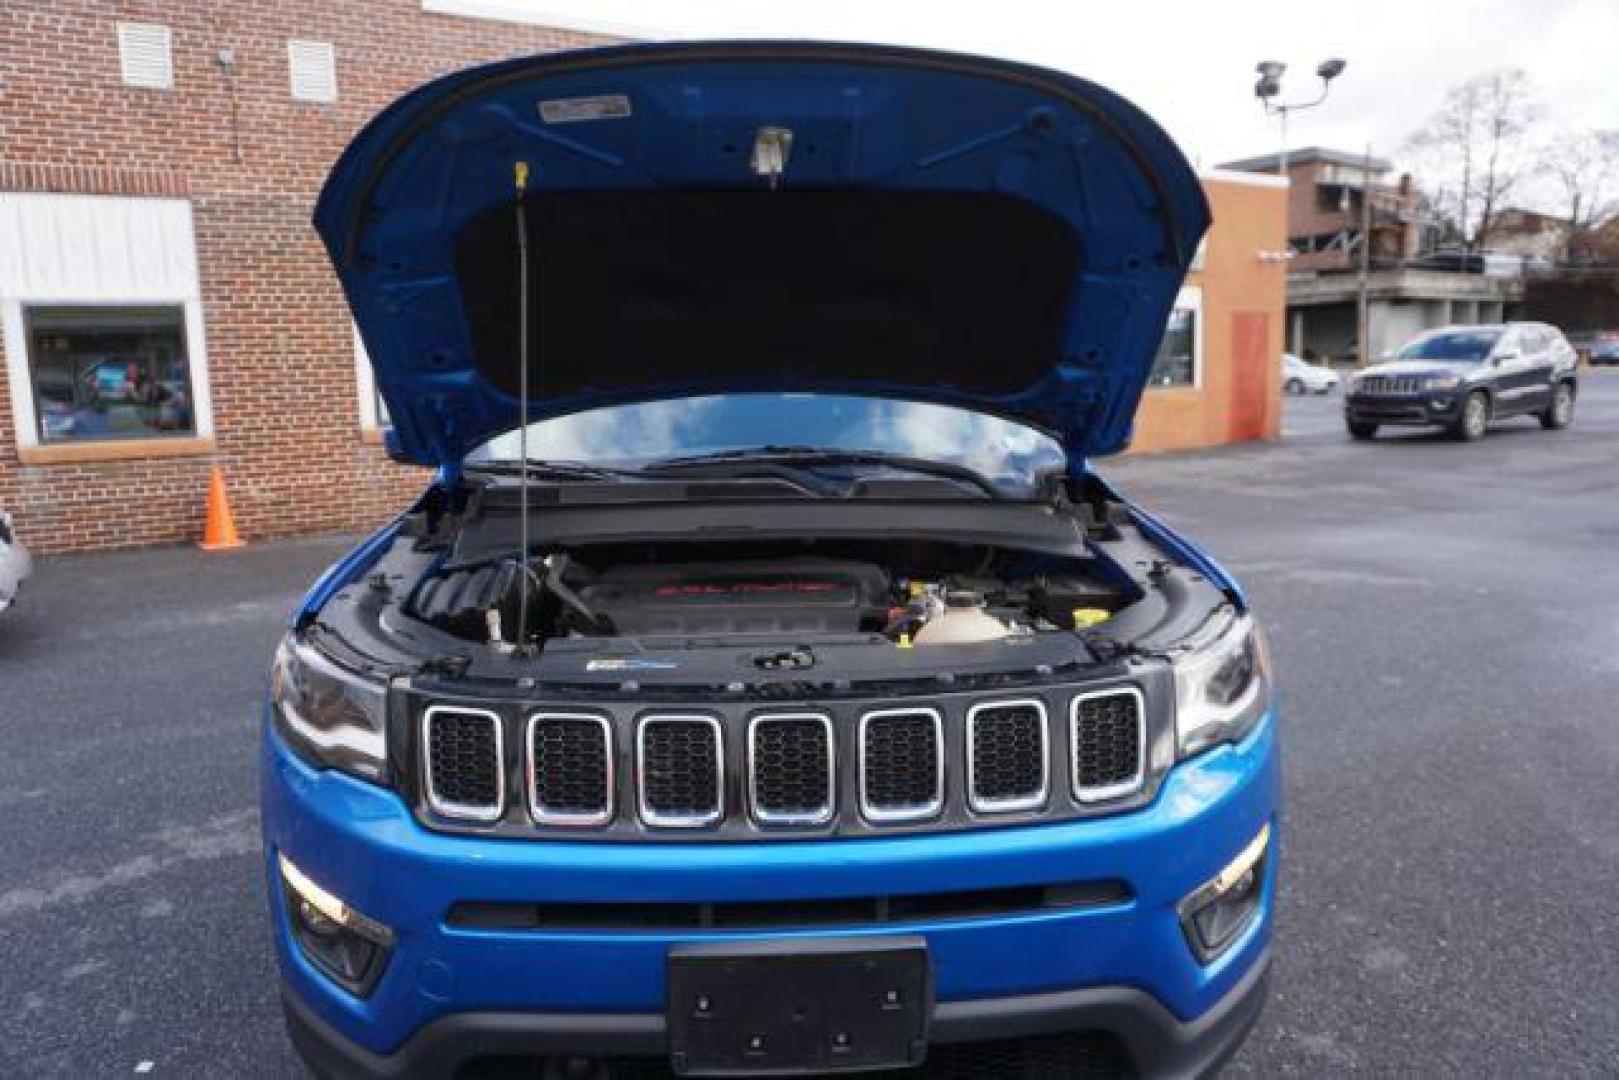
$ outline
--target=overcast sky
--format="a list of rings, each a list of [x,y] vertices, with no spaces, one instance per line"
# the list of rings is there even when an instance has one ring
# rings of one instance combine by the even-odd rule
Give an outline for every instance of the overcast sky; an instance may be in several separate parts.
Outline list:
[[[1283,92],[1288,99],[1315,96],[1315,64],[1331,55],[1349,62],[1326,105],[1293,117],[1289,140],[1293,146],[1319,145],[1396,157],[1399,144],[1438,105],[1446,87],[1493,66],[1514,65],[1526,69],[1549,106],[1548,124],[1619,128],[1619,0],[1200,0],[1065,0],[986,0],[974,3],[915,0],[434,0],[494,11],[520,12],[541,22],[546,14],[615,27],[646,37],[787,36],[861,40],[958,49],[1047,64],[1092,79],[1123,93],[1159,120],[1201,167],[1278,148],[1277,123],[1264,117],[1252,93],[1254,62],[1274,58],[1290,65]]]

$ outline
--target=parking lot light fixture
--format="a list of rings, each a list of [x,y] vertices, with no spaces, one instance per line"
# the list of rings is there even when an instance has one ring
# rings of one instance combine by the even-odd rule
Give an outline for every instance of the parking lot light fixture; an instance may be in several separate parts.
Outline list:
[[[1259,76],[1254,89],[1266,114],[1277,116],[1280,124],[1281,148],[1278,158],[1277,174],[1285,177],[1288,173],[1287,121],[1291,113],[1315,107],[1323,103],[1329,94],[1332,81],[1342,74],[1348,61],[1334,56],[1323,61],[1314,69],[1321,82],[1320,91],[1314,99],[1288,103],[1277,101],[1281,91],[1281,80],[1287,66],[1283,61],[1263,60],[1256,64],[1256,71]]]

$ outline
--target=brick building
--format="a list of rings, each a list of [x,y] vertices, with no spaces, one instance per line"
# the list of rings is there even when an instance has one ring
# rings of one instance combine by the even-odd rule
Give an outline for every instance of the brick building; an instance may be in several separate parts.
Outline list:
[[[41,552],[192,540],[199,535],[210,467],[223,468],[239,526],[250,538],[374,526],[421,487],[421,473],[388,463],[377,444],[377,405],[341,294],[309,223],[314,201],[331,164],[357,129],[381,107],[437,74],[505,56],[605,42],[599,34],[438,14],[432,0],[281,0],[268,4],[244,0],[5,0],[0,12],[0,240],[0,505],[13,511],[25,542]]]
[[[39,553],[184,541],[199,538],[211,468],[222,468],[239,527],[249,539],[373,527],[421,490],[423,473],[387,462],[380,445],[379,405],[347,308],[309,219],[332,161],[375,112],[435,75],[506,56],[607,42],[599,28],[565,29],[466,17],[454,0],[278,0],[270,5],[243,0],[6,0],[0,9],[0,229],[0,504],[13,512],[24,540]],[[1217,216],[1202,263],[1183,291],[1138,419],[1134,449],[1176,448],[1273,435],[1278,421],[1275,367],[1282,331],[1282,267],[1266,257],[1284,246],[1283,187],[1267,178],[1226,175],[1205,181]]]
[[[1401,262],[1417,254],[1422,239],[1417,194],[1410,174],[1402,174],[1392,183],[1387,178],[1393,166],[1383,158],[1314,147],[1290,152],[1286,168],[1290,183],[1288,206],[1289,244],[1295,254],[1291,267],[1294,271],[1343,270],[1356,268],[1366,207],[1362,203],[1369,193],[1373,261],[1385,264]],[[1282,166],[1280,155],[1272,154],[1224,164],[1222,169],[1252,173],[1275,173]]]
[[[1285,160],[1288,181],[1287,234],[1291,253],[1287,287],[1288,351],[1314,359],[1349,361],[1378,358],[1425,329],[1443,325],[1494,322],[1512,316],[1524,293],[1518,277],[1460,271],[1460,267],[1426,264],[1421,256],[1434,242],[1433,227],[1422,219],[1418,187],[1407,173],[1390,182],[1391,163],[1365,154],[1314,147],[1290,151]],[[1221,169],[1265,175],[1275,174],[1283,167],[1282,154],[1268,154],[1227,163]],[[1360,270],[1366,235],[1370,238],[1365,290],[1367,309],[1364,336],[1359,324]]]

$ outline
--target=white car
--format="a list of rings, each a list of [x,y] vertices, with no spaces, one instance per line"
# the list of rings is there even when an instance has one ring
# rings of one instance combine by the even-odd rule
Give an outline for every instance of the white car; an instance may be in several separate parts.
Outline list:
[[[22,582],[28,577],[31,570],[31,559],[27,550],[15,536],[10,515],[0,509],[0,612],[7,610],[15,601]]]
[[[1325,394],[1336,391],[1341,377],[1323,365],[1312,364],[1290,353],[1284,353],[1282,368],[1283,389],[1288,394],[1303,394],[1307,392]]]

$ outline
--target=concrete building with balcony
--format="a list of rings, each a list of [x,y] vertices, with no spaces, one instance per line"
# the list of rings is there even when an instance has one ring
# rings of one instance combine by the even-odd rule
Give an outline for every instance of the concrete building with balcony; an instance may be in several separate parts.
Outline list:
[[[1366,355],[1369,360],[1385,354],[1422,330],[1455,323],[1488,323],[1514,317],[1524,292],[1521,276],[1445,267],[1423,266],[1422,253],[1432,246],[1433,228],[1422,216],[1420,194],[1409,173],[1391,179],[1392,163],[1374,156],[1315,147],[1287,154],[1289,248],[1292,252],[1287,282],[1287,349],[1300,356],[1350,362],[1360,357],[1359,300],[1364,286],[1367,304]],[[1223,171],[1281,174],[1282,154],[1270,154],[1226,163]]]

